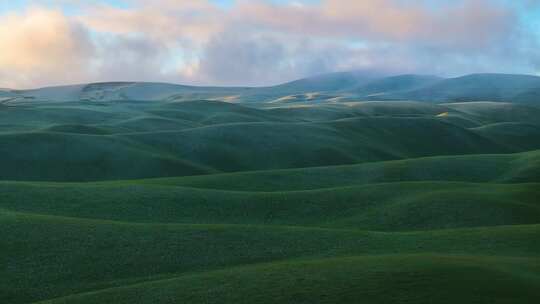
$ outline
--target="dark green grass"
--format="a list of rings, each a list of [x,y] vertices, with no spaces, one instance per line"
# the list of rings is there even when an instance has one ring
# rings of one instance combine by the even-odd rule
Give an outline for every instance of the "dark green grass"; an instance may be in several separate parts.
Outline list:
[[[167,175],[174,176],[181,172],[188,175],[216,172],[202,165],[195,164],[183,159],[179,159],[140,144],[108,136],[100,136],[84,134],[76,134],[41,132],[39,133],[23,133],[0,135],[0,146],[1,164],[0,179],[29,180],[93,180],[105,177],[109,179],[132,178],[149,175],[154,177]]]
[[[371,102],[351,104],[326,104],[301,110],[290,108],[264,110],[215,101],[161,102],[125,101],[98,103],[82,102],[33,103],[8,107],[0,111],[0,153],[1,179],[14,180],[84,181],[194,175],[205,173],[279,169],[348,164],[429,156],[520,152],[540,148],[538,126],[540,115],[527,106],[487,103],[473,103],[466,105],[433,105],[410,102]],[[488,126],[506,121],[503,130]],[[438,114],[447,112],[449,116],[437,118]]]
[[[508,147],[529,150],[540,144],[540,125],[510,122],[508,123],[500,123],[487,125],[474,129],[478,132],[486,137],[502,142]]]
[[[540,154],[538,150],[524,153],[499,155],[494,154],[482,155],[441,156],[350,165],[295,169],[218,174],[203,176],[141,180],[145,183],[234,191],[261,191],[265,192],[280,191],[292,191],[361,185],[373,183],[385,183],[405,181],[448,181],[482,183],[513,183],[518,182],[531,183],[540,181]]]
[[[291,225],[366,229],[371,230],[400,230],[433,229],[535,223],[540,222],[539,185],[540,158],[537,151],[519,154],[436,157],[345,166],[209,175],[205,176],[126,181],[83,183],[50,183],[0,182],[0,207],[8,210],[66,216],[139,222]]]
[[[2,265],[6,265],[1,276],[2,301],[9,303],[25,303],[150,279],[155,276],[204,271],[239,265],[312,257],[433,252],[460,254],[472,253],[480,255],[534,257],[540,253],[537,243],[529,242],[538,237],[538,225],[524,226],[508,226],[462,230],[434,231],[410,233],[380,233],[329,229],[232,225],[183,225],[139,224],[1,212],[1,225],[5,235],[0,241],[3,249],[0,255]],[[206,286],[209,290],[216,287],[210,283]]]
[[[343,183],[354,179],[354,168],[338,167],[305,170],[327,170],[316,179],[302,178],[292,187],[313,189],[301,191],[279,191],[280,185],[273,185],[272,192],[262,192],[255,182],[255,191],[230,191],[177,186],[184,181],[203,177],[90,183],[49,183],[3,182],[0,187],[0,224],[5,235],[0,241],[0,262],[7,266],[0,274],[1,302],[26,303],[62,297],[50,303],[101,303],[105,302],[160,303],[217,301],[222,303],[244,301],[271,302],[279,293],[282,302],[339,302],[354,297],[376,302],[393,300],[429,302],[445,302],[449,294],[452,301],[502,302],[512,297],[519,302],[536,299],[535,289],[539,283],[538,265],[540,229],[539,186],[533,183],[493,183],[514,174],[520,163],[532,170],[538,170],[534,162],[537,152],[492,157],[488,172],[476,172],[486,183],[433,181],[374,184],[359,178],[356,186],[315,189],[319,183]],[[433,166],[432,160],[441,168],[441,161],[454,161],[450,167],[470,168],[475,158],[490,158],[486,156],[414,159],[404,167],[413,170]],[[372,173],[384,172],[394,165],[389,163],[376,164]],[[254,180],[260,174],[259,185],[268,177],[260,173],[245,173]],[[207,176],[212,180],[230,181],[231,175]],[[467,274],[469,282],[465,284],[458,273]],[[498,164],[515,164],[501,169]],[[269,173],[284,175],[288,170]],[[343,175],[344,169],[353,170]]]
[[[538,274],[540,268],[539,259],[512,259],[469,256],[420,255],[399,255],[395,256],[372,256],[279,263],[249,267],[243,267],[200,274],[180,276],[176,278],[156,281],[72,296],[42,303],[56,304],[67,303],[209,303],[388,303],[528,303],[540,300],[540,280]]]
[[[476,120],[482,125],[506,122],[517,122],[538,124],[539,120],[540,108],[530,105],[523,105],[511,103],[497,102],[474,102],[452,103],[440,105],[449,108],[465,117]]]
[[[467,154],[520,152],[519,147],[511,148],[465,129],[433,119],[421,118],[366,118],[315,124],[251,123],[217,125],[177,131],[98,136],[85,134],[38,132],[0,135],[0,152],[3,156],[0,160],[3,169],[0,175],[2,179],[23,180],[50,180],[65,181],[151,177],[173,175],[192,175],[197,173],[197,167],[220,171],[260,170],[344,164],[425,156]],[[130,163],[149,164],[168,161],[167,170],[141,167],[134,168]],[[16,162],[20,164],[16,168],[12,165]],[[36,169],[41,166],[48,166],[42,169]],[[178,166],[172,163],[184,164]]]
[[[388,231],[417,230],[540,223],[540,184],[517,184],[513,185],[434,182],[402,182],[294,192],[231,192],[146,184],[86,185],[50,185],[18,183],[3,183],[0,187],[0,208],[16,211],[87,218],[142,222],[206,224],[241,224],[307,226]]]
[[[536,303],[540,297],[540,170],[539,111],[532,107],[511,104],[477,103],[440,105],[410,102],[371,102],[325,103],[317,99],[309,107],[297,108],[274,104],[258,104],[256,108],[213,101],[183,101],[195,95],[206,96],[241,92],[238,88],[211,91],[178,86],[119,83],[77,87],[37,91],[43,100],[23,100],[1,106],[0,110],[0,303],[167,303]],[[84,101],[67,99],[84,93]],[[60,94],[67,98],[64,103],[54,99]],[[189,95],[172,95],[183,89]]]
[[[72,125],[55,125],[47,128],[45,131],[51,132],[62,133],[87,134],[94,135],[103,135],[112,134],[108,129],[90,126],[74,124]]]

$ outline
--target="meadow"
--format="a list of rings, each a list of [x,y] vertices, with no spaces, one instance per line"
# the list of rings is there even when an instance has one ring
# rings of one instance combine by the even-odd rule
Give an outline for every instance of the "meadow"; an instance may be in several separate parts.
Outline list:
[[[540,82],[534,76],[476,75],[454,79],[409,75],[379,79],[359,79],[355,74],[332,74],[268,88],[200,88],[164,84],[112,83],[50,88],[25,91],[0,91],[0,252],[0,304],[118,303],[534,303],[540,301],[540,107],[532,101]]]

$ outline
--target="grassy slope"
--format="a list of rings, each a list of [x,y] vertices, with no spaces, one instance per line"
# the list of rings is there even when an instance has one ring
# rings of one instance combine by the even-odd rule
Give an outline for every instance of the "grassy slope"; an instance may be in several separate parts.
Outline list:
[[[94,293],[88,293],[45,302],[50,304],[71,303],[179,303],[262,303],[358,303],[359,299],[363,303],[454,303],[466,301],[468,303],[524,303],[539,298],[538,283],[530,279],[536,279],[540,268],[537,260],[435,255],[399,255],[395,256],[367,256],[280,263],[250,267],[243,267],[200,274],[180,276],[176,278],[110,289]],[[208,285],[221,287],[209,290]]]
[[[50,303],[148,302],[168,303],[180,300],[198,302],[210,301],[208,290],[216,290],[215,298],[235,302],[241,294],[245,301],[270,302],[279,293],[285,303],[299,301],[329,303],[348,299],[345,295],[378,299],[394,290],[391,300],[411,300],[410,286],[423,286],[416,301],[428,303],[434,299],[445,300],[448,291],[454,288],[463,290],[449,299],[474,299],[478,301],[501,301],[538,287],[540,283],[538,268],[540,249],[535,241],[539,236],[540,209],[537,177],[530,175],[524,184],[512,180],[522,172],[514,164],[520,164],[536,172],[538,152],[511,155],[441,157],[360,165],[290,170],[261,173],[243,173],[150,180],[66,184],[50,183],[2,182],[0,188],[1,225],[7,236],[2,239],[0,259],[6,267],[0,281],[4,303],[24,303],[66,296]],[[379,177],[400,167],[415,172],[423,172],[425,168],[453,167],[456,172],[465,172],[478,159],[487,159],[486,166],[479,165],[470,173],[478,183],[450,182],[443,180],[445,172],[437,172],[441,181],[416,181],[417,174],[402,175],[402,181],[374,185],[373,179],[355,178],[355,172]],[[288,192],[282,192],[280,184],[262,187],[268,180],[300,174],[296,184],[292,183]],[[253,181],[237,191],[211,190],[208,185],[227,187],[230,182],[242,184],[242,178]],[[472,273],[470,279],[483,287],[467,289],[458,273]],[[449,174],[448,179],[461,179],[460,174]],[[349,187],[331,187],[335,184],[350,183]],[[393,278],[400,273],[410,280]],[[351,287],[342,281],[352,277]],[[253,293],[257,286],[267,292]],[[538,296],[529,292],[525,299]],[[364,166],[373,166],[366,174]],[[323,169],[322,175],[312,173]]]
[[[193,102],[125,102],[105,104],[91,103],[60,103],[34,107],[27,105],[0,111],[0,152],[1,178],[5,180],[36,180],[81,181],[191,175],[206,173],[308,167],[313,166],[346,164],[427,156],[519,152],[540,148],[539,110],[525,106],[506,106],[502,110],[490,103],[476,103],[468,105],[428,105],[416,103],[364,103],[338,106],[324,105],[302,113],[293,108],[267,110],[246,108],[242,106],[211,101]],[[506,123],[503,132],[492,124]],[[437,117],[438,113],[450,112],[448,117]],[[496,115],[500,112],[509,112],[506,116]],[[135,168],[132,163],[142,164]]]
[[[503,147],[499,144],[466,130],[434,120],[415,119],[364,119],[316,124],[276,124],[272,123],[232,124],[204,127],[180,131],[156,132],[111,136],[65,133],[37,132],[0,135],[3,158],[0,160],[4,169],[1,175],[3,179],[26,180],[85,180],[152,177],[157,171],[162,175],[190,175],[197,173],[196,169],[168,163],[190,164],[194,167],[206,167],[221,171],[235,171],[331,165],[443,154],[466,154],[494,152],[502,153],[521,150]],[[152,168],[130,174],[129,164],[122,164],[122,159],[144,163],[165,162],[172,173],[162,172]],[[94,172],[91,168],[104,164],[109,172]],[[24,167],[11,168],[10,164],[24,159]],[[383,135],[390,133],[395,134],[395,140],[385,141]],[[38,171],[33,168],[44,164],[48,167]],[[385,124],[385,128],[373,128],[379,124]],[[34,149],[25,149],[30,144]],[[421,144],[429,141],[433,144]],[[432,130],[425,134],[426,129]]]
[[[538,110],[524,106],[484,103],[436,105],[407,102],[332,104],[306,108],[252,109],[236,105],[207,102],[48,103],[44,106],[27,105],[0,109],[0,148],[3,179],[68,180],[117,179],[325,165],[318,167],[148,179],[70,183],[1,181],[0,186],[0,249],[0,303],[8,303],[122,303],[356,303],[359,299],[369,303],[507,303],[539,301],[540,273],[540,201],[540,152],[507,153],[540,149]]]
[[[329,230],[313,228],[228,225],[184,225],[134,224],[3,212],[1,218],[3,229],[7,234],[1,241],[3,250],[0,256],[3,264],[8,266],[1,278],[3,303],[24,303],[132,283],[194,272],[201,272],[241,265],[263,263],[312,257],[318,258],[381,254],[415,254],[424,253],[451,254],[502,257],[531,257],[530,261],[523,266],[534,265],[540,249],[537,243],[530,241],[538,238],[540,231],[537,225],[499,227],[407,233],[382,233],[351,230]],[[221,286],[208,283],[206,288],[211,289]],[[119,290],[118,296],[123,298],[123,291]],[[311,274],[307,273],[303,276],[308,279]],[[532,281],[537,287],[538,281]]]
[[[144,183],[167,184],[189,187],[241,191],[282,191],[305,190],[358,185],[373,183],[384,183],[404,181],[459,181],[476,183],[495,182],[535,182],[539,180],[538,169],[540,162],[540,151],[532,151],[527,153],[448,156],[441,156],[340,166],[320,167],[266,171],[244,172],[188,177],[143,180]]]
[[[536,199],[540,194],[538,184],[501,185],[497,184],[489,185],[461,183],[444,183],[423,182],[419,183],[397,183],[295,192],[262,193],[217,191],[149,185],[97,186],[78,186],[2,185],[1,203],[0,207],[8,210],[88,218],[143,222],[278,225],[290,225],[391,231],[416,230],[520,224],[531,224],[540,222],[540,206]]]

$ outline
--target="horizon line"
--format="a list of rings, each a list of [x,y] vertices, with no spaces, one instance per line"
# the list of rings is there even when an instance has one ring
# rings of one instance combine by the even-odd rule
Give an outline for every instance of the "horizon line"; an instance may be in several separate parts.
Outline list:
[[[299,81],[312,79],[318,77],[336,74],[359,73],[366,72],[366,76],[370,74],[364,70],[346,70],[324,73],[319,73],[271,85],[250,86],[236,85],[189,84],[176,82],[158,81],[134,81],[122,80],[96,81],[77,83],[56,84],[27,88],[18,88],[0,87],[0,91],[10,91],[14,92],[21,91],[29,91],[52,88],[84,86],[96,84],[163,84],[188,87],[197,88],[213,88],[236,89],[254,89],[271,88],[292,83]],[[380,79],[404,76],[427,76],[438,77],[442,80],[449,79],[455,79],[469,76],[480,75],[495,75],[518,76],[527,76],[540,78],[540,75],[532,74],[507,73],[501,72],[483,72],[462,74],[458,76],[441,76],[436,74],[422,73],[386,73],[382,72],[381,75],[373,76],[373,79]],[[371,72],[374,74],[378,72]]]

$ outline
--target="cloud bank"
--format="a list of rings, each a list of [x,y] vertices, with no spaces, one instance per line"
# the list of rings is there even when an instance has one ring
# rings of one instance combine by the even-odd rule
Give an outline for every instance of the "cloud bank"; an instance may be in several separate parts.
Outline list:
[[[533,2],[519,6],[503,0],[456,0],[443,4],[439,1],[383,0],[332,0],[310,1],[234,1],[229,4],[206,0],[130,0],[119,6],[109,1],[50,1],[48,6],[27,6],[17,10],[0,12],[0,87],[33,87],[65,83],[123,80],[136,81],[165,81],[195,84],[230,85],[269,85],[323,72],[360,69],[381,70],[397,73],[426,73],[449,75],[480,72],[537,73],[540,59],[534,52],[539,40],[534,27],[529,26],[530,12],[539,8]]]

